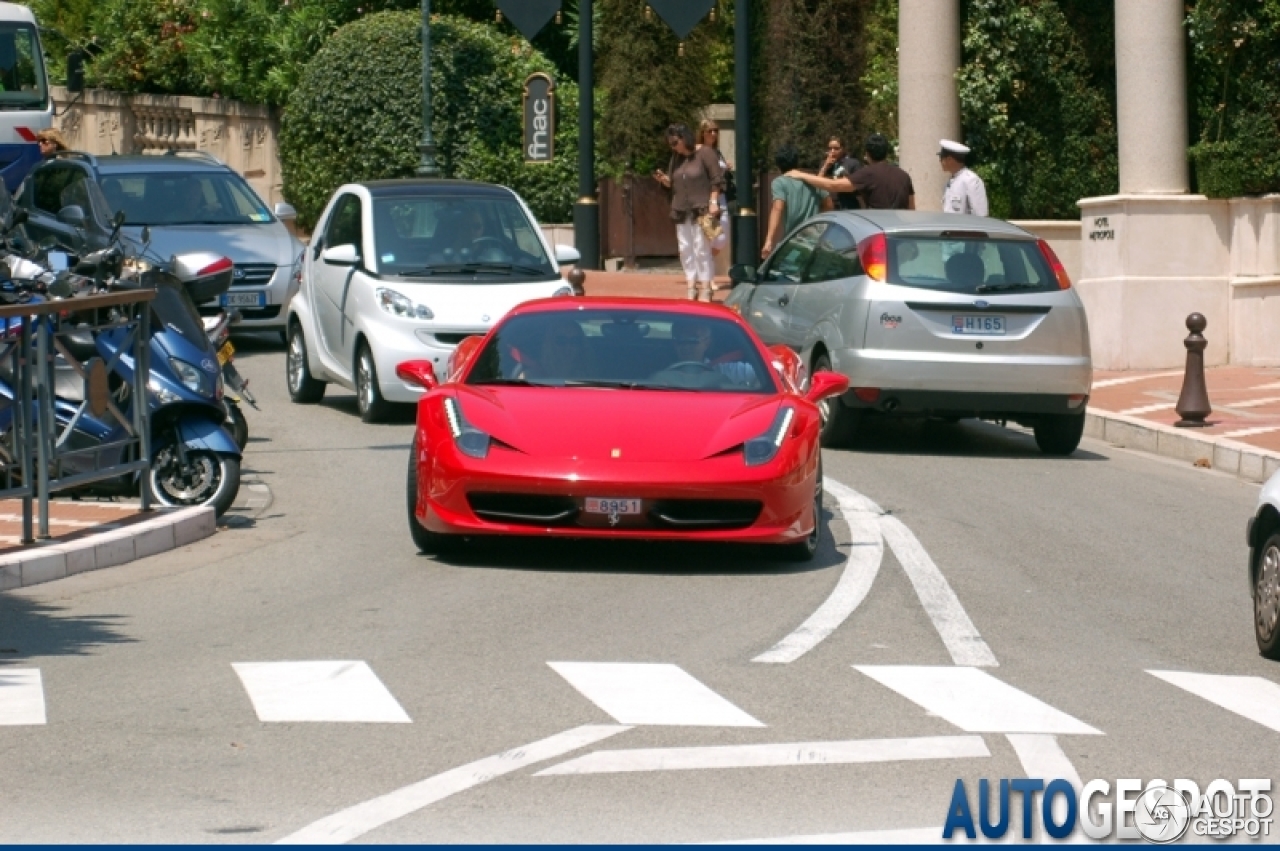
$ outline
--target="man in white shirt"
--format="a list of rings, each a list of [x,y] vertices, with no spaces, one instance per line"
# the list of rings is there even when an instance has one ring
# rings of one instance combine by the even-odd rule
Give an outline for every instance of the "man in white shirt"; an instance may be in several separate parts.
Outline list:
[[[944,212],[982,216],[989,216],[988,203],[984,184],[980,177],[965,165],[966,158],[971,149],[961,143],[943,139],[939,155],[942,169],[951,175],[944,191],[942,208]]]

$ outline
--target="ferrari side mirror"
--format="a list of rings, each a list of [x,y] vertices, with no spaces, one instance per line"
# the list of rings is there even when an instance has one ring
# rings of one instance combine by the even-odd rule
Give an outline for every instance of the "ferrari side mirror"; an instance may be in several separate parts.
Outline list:
[[[432,362],[424,360],[412,360],[403,362],[397,365],[395,370],[397,377],[409,384],[417,385],[428,392],[438,386],[438,382],[435,376]]]
[[[849,379],[844,375],[834,372],[825,370],[816,372],[812,375],[806,397],[810,401],[816,403],[828,398],[840,395],[847,391],[849,387]]]

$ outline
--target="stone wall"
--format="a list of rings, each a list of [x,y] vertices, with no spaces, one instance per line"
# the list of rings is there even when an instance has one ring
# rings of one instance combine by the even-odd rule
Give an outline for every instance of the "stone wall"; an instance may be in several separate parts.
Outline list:
[[[104,90],[88,90],[74,99],[63,87],[51,87],[56,109],[54,125],[59,128],[71,148],[96,155],[166,152],[170,150],[207,150],[243,176],[269,205],[284,200],[281,191],[281,172],[277,149],[279,119],[270,108],[221,99],[155,95],[130,95]]]

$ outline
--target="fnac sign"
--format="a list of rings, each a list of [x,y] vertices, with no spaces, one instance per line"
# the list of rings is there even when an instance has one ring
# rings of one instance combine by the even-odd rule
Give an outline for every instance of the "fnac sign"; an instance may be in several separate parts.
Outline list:
[[[527,163],[551,163],[554,152],[555,114],[555,83],[547,73],[535,72],[525,80],[523,94],[524,158]]]

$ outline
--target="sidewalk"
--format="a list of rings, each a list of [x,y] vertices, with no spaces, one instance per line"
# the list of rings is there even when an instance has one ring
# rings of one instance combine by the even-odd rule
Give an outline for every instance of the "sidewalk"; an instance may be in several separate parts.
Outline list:
[[[1226,366],[1206,370],[1206,383],[1213,412],[1207,419],[1207,428],[1178,428],[1172,425],[1180,418],[1175,411],[1184,371],[1095,371],[1085,436],[1233,474],[1247,480],[1261,482],[1280,469],[1280,368]],[[637,272],[587,271],[584,287],[587,296],[637,296],[685,298],[687,287],[678,268]],[[716,301],[724,301],[728,290],[716,293]]]

